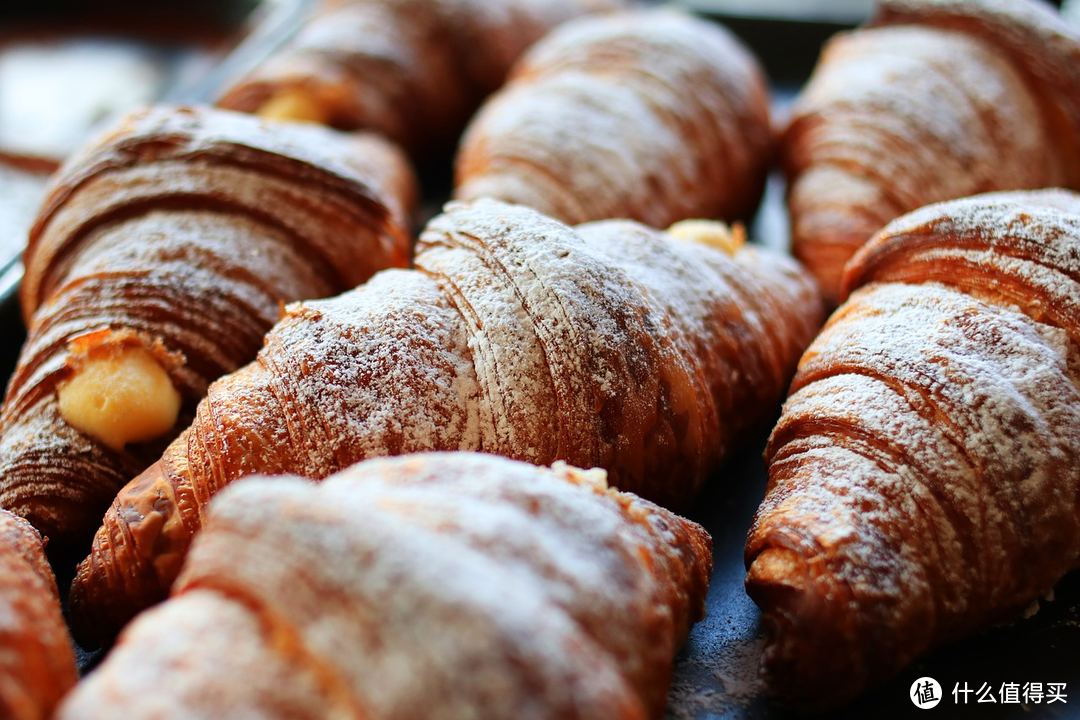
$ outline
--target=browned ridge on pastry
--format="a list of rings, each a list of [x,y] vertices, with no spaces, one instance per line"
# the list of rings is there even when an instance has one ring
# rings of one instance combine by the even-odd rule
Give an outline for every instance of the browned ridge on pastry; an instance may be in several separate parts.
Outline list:
[[[297,35],[223,96],[218,104],[231,109],[317,121],[345,130],[375,129],[418,155],[447,147],[455,141],[470,114],[485,96],[502,84],[511,65],[524,50],[559,23],[584,13],[615,9],[628,4],[624,0],[324,0]]]
[[[891,219],[928,204],[989,191],[1053,187],[1080,189],[1080,31],[1066,23],[1053,8],[1037,0],[883,0],[872,25],[835,37],[825,49],[810,82],[798,100],[783,142],[783,158],[790,185],[789,196],[794,252],[820,280],[827,295],[838,297],[843,265],[860,246]]]
[[[738,444],[746,430],[768,418],[780,401],[797,359],[823,319],[815,284],[789,258],[747,247],[733,253],[674,237],[630,221],[610,221],[570,228],[525,207],[485,200],[451,206],[422,233],[413,271],[382,271],[362,287],[334,299],[290,305],[255,362],[212,385],[191,426],[153,466],[119,493],[73,586],[72,607],[82,639],[106,639],[139,609],[165,597],[211,496],[229,482],[255,472],[322,478],[364,458],[436,450],[478,450],[541,464],[562,460],[578,466],[607,468],[613,485],[670,506],[684,504]]]
[[[0,510],[0,652],[0,716],[8,720],[47,720],[63,694],[76,684],[77,669],[54,578],[45,556],[43,542],[36,530],[26,521],[5,510]]]
[[[294,478],[248,479],[216,498],[169,601],[136,619],[104,662],[65,703],[57,718],[155,717],[384,718],[397,720],[477,717],[514,719],[663,718],[673,658],[693,622],[702,618],[711,565],[711,539],[701,527],[631,494],[608,489],[602,471],[582,471],[559,463],[550,470],[481,453],[431,453],[362,462],[316,485]]]
[[[847,268],[845,286],[854,290],[801,360],[790,396],[768,446],[769,487],[746,544],[747,590],[761,607],[769,637],[763,663],[772,689],[789,703],[818,708],[838,705],[886,678],[929,649],[1001,620],[1014,618],[1080,562],[1080,196],[1062,190],[991,194],[929,206],[894,221],[859,251]]]
[[[744,218],[752,214],[762,194],[772,146],[766,79],[755,58],[737,38],[719,25],[664,8],[577,19],[556,29],[530,50],[513,70],[509,83],[482,108],[465,133],[456,163],[456,197],[466,199],[487,196],[524,204],[572,224],[608,218],[631,218],[659,228],[686,218]]]
[[[285,301],[336,294],[361,282],[377,270],[408,263],[408,214],[414,192],[411,171],[400,152],[374,135],[349,137],[322,128],[271,127],[250,116],[220,110],[157,108],[131,115],[114,131],[70,161],[55,180],[28,241],[21,298],[29,332],[0,417],[0,505],[27,518],[54,542],[87,541],[118,489],[148,466],[190,420],[210,381],[252,360]]]

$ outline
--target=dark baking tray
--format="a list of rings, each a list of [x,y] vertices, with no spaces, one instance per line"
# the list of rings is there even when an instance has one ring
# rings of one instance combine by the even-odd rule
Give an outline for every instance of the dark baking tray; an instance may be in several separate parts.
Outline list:
[[[943,647],[907,668],[890,682],[842,710],[820,716],[848,720],[941,717],[978,720],[1068,718],[1080,716],[1080,573],[1071,573],[1056,586],[1052,601],[1041,600],[1036,615]],[[761,457],[766,433],[761,433],[707,488],[689,515],[706,527],[714,537],[714,567],[707,603],[707,619],[695,626],[676,663],[667,717],[675,719],[783,720],[803,717],[770,704],[763,694],[756,673],[764,640],[758,610],[744,592],[743,546],[750,521],[765,491],[766,473]],[[957,684],[977,690],[986,682],[998,699],[1002,683],[1066,683],[1066,704],[976,704],[974,694],[966,705],[954,703],[952,691]],[[936,708],[924,711],[914,706],[910,694],[912,683],[926,675],[939,681],[945,697]]]
[[[942,685],[945,699],[933,710],[939,717],[995,719],[1018,718],[1030,719],[1080,717],[1080,609],[1080,573],[1072,573],[1056,587],[1053,600],[1040,601],[1036,615],[1005,627],[995,628],[940,649],[911,666],[892,681],[843,710],[822,717],[846,719],[926,717],[912,703],[909,691],[915,679],[930,675]],[[763,695],[757,672],[763,641],[759,612],[743,591],[743,542],[752,516],[765,491],[765,471],[761,455],[768,429],[762,429],[726,468],[715,477],[689,513],[713,534],[715,568],[707,601],[708,617],[694,628],[675,665],[668,717],[680,720],[718,718],[746,720],[795,718],[799,716],[770,703]],[[844,24],[739,17],[719,18],[756,49],[772,79],[780,113],[810,72],[823,42]],[[268,25],[195,86],[176,88],[169,100],[195,100],[213,97],[217,87],[256,62],[289,33],[295,18],[284,18]],[[988,682],[997,697],[1001,683],[1066,683],[1066,703],[1029,705],[977,704],[973,695],[967,705],[954,704],[951,692],[956,683],[975,689]],[[773,176],[752,233],[763,244],[781,248],[787,245],[787,228],[781,179]],[[0,346],[0,378],[10,376],[24,334],[16,305],[10,297],[0,304],[0,327],[6,335]],[[101,654],[80,654],[83,669],[91,668]],[[71,570],[58,567],[62,584]]]

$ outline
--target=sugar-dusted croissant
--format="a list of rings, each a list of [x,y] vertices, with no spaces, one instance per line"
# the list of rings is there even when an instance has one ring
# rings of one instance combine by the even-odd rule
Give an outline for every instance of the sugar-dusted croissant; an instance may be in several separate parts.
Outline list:
[[[73,586],[72,609],[81,639],[106,639],[137,610],[165,596],[211,496],[230,481],[255,472],[322,478],[364,458],[434,450],[479,450],[545,465],[560,459],[582,467],[606,467],[614,485],[668,505],[684,504],[736,445],[744,430],[766,418],[779,403],[797,358],[822,320],[821,302],[813,282],[787,258],[745,247],[730,254],[702,243],[682,241],[630,221],[597,223],[572,229],[525,207],[488,200],[453,205],[422,234],[414,271],[385,271],[352,292],[331,300],[294,304],[271,333],[256,362],[213,384],[192,425],[153,466],[119,493]]]
[[[788,177],[794,252],[820,280],[827,295],[836,298],[845,261],[871,236],[893,218],[928,204],[987,191],[1064,186],[1080,190],[1080,31],[1064,22],[1053,8],[1035,0],[883,0],[872,25],[837,37],[827,46],[809,84],[797,102],[783,142],[783,159]]]
[[[674,655],[694,622],[702,617],[711,566],[711,539],[701,527],[631,494],[608,489],[602,471],[580,471],[560,463],[550,470],[490,455],[467,453],[429,453],[360,463],[316,485],[293,478],[253,479],[239,483],[215,500],[170,600],[135,620],[114,650],[63,706],[58,718],[152,717],[377,718],[662,718]]]
[[[766,80],[754,57],[733,35],[714,23],[664,8],[582,18],[559,27],[531,49],[514,69],[509,83],[488,101],[466,131],[456,162],[456,197],[463,199],[487,196],[525,204],[571,224],[626,216],[660,228],[686,218],[743,218],[751,214],[761,197],[772,146]]]
[[[450,147],[482,98],[502,84],[511,65],[524,50],[557,24],[580,14],[622,7],[627,0],[323,0],[307,23],[292,40],[222,96],[220,106],[264,115],[313,120],[342,129],[374,129],[418,154]]]
[[[37,531],[25,520],[0,508],[0,646],[0,716],[8,720],[44,720],[50,717],[61,697],[77,682],[77,669],[54,578],[45,556],[43,543]]]
[[[411,172],[400,152],[374,136],[347,137],[318,127],[270,127],[249,116],[220,110],[159,108],[140,112],[68,164],[55,181],[30,237],[20,297],[30,332],[0,415],[0,505],[27,518],[54,542],[87,541],[116,491],[153,461],[189,420],[210,381],[252,360],[285,301],[335,294],[359,284],[377,270],[408,263],[409,242],[407,210],[414,190]]]
[[[930,206],[892,222],[853,258],[846,275],[846,288],[860,287],[835,314],[803,358],[789,399],[768,446],[769,486],[746,545],[747,591],[761,607],[769,637],[763,663],[772,689],[790,702],[813,707],[835,706],[890,675],[928,649],[1018,613],[1080,563],[1080,196],[1060,191],[992,194]]]

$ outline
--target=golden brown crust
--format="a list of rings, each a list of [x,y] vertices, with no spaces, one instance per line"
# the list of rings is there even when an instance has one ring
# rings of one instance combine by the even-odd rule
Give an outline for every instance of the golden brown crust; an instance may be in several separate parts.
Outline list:
[[[119,128],[72,160],[57,177],[31,234],[21,295],[30,332],[5,400],[0,441],[0,504],[28,518],[58,543],[89,535],[117,488],[148,465],[189,418],[210,381],[252,359],[285,301],[331,294],[353,286],[383,267],[406,264],[409,251],[408,216],[414,192],[411,173],[401,153],[376,137],[346,138],[320,128],[270,127],[253,118],[225,111],[159,108],[133,114]],[[69,425],[56,408],[56,388],[73,372],[73,353],[92,343],[141,345],[168,373],[187,406],[175,431],[160,441],[117,451]]]
[[[857,253],[843,278],[845,291],[875,282],[936,282],[991,302],[1019,307],[1033,319],[1062,329],[1080,347],[1080,297],[1073,292],[1080,276],[1075,269],[1076,237],[1080,237],[1080,194],[1066,191],[1050,190],[1043,191],[994,193],[925,207],[889,224],[888,231],[878,234]]]
[[[0,715],[11,720],[46,720],[62,696],[77,682],[77,668],[66,625],[62,616],[55,580],[46,559],[41,538],[28,522],[4,510],[0,510],[0,601],[4,609],[0,616]]]
[[[747,590],[761,607],[770,637],[763,664],[774,691],[788,702],[813,708],[837,706],[886,678],[929,649],[999,620],[1014,617],[1080,562],[1080,327],[1076,324],[1080,281],[1080,195],[1046,192],[992,194],[938,204],[897,219],[871,240],[848,266],[847,287],[857,287],[804,355],[783,413],[767,447],[770,483],[746,544]]]
[[[611,221],[570,229],[527,208],[489,201],[453,205],[423,233],[413,271],[386,271],[351,293],[330,300],[292,305],[269,336],[258,360],[212,386],[190,429],[171,446],[158,466],[117,497],[73,586],[72,605],[79,631],[105,638],[137,609],[163,597],[174,576],[173,562],[201,523],[204,504],[227,483],[250,473],[291,473],[319,479],[363,458],[433,450],[479,450],[545,465],[556,460],[608,469],[613,484],[666,504],[685,504],[752,426],[770,414],[786,386],[793,364],[822,319],[820,300],[812,282],[787,258],[747,248],[732,256],[714,248],[678,241],[631,221]]]
[[[67,701],[59,717],[145,716],[149,707],[160,708],[165,717],[189,717],[196,707],[213,715],[258,710],[261,717],[286,717],[296,704],[323,718],[336,709],[352,717],[385,718],[663,718],[673,657],[693,622],[702,617],[711,561],[711,541],[702,528],[635,496],[607,489],[601,474],[560,465],[550,470],[489,455],[431,453],[361,463],[315,486],[293,479],[246,480],[215,501],[171,599],[132,624],[106,662]],[[214,636],[207,644],[200,628]]]
[[[766,81],[757,61],[735,36],[715,24],[667,9],[631,12],[579,19],[562,26],[531,48],[514,69],[509,83],[486,103],[465,132],[456,162],[456,198],[467,199],[486,196],[527,205],[572,224],[607,218],[632,218],[654,227],[665,227],[685,218],[742,218],[751,215],[761,195],[772,146]]]
[[[345,130],[374,129],[419,155],[451,144],[481,99],[500,85],[517,56],[554,26],[583,13],[613,9],[624,5],[624,0],[362,0],[349,2],[323,1],[298,34],[279,51],[221,97],[220,106],[255,113],[280,93],[300,90],[317,105],[329,124]]]
[[[1049,133],[1061,153],[1065,184],[1073,188],[1080,187],[1080,168],[1074,160],[1080,156],[1080,96],[1076,91],[1080,84],[1080,33],[1058,13],[1048,12],[1042,3],[1002,0],[882,0],[870,25],[919,24],[958,32],[984,39],[1008,56],[1018,69],[1037,90],[1038,102]]]
[[[826,293],[838,300],[843,263],[872,235],[891,219],[927,204],[988,191],[1062,186],[1080,189],[1080,34],[1058,17],[1056,11],[1032,0],[887,0],[872,25],[834,38],[825,49],[811,81],[798,100],[783,141],[783,159],[790,182],[789,205],[792,216],[793,251],[820,280]]]
[[[156,618],[162,622],[134,622],[105,660],[109,669],[98,668],[70,693],[57,712],[56,718],[101,718],[122,716],[132,718],[223,718],[243,700],[249,717],[318,720],[334,716],[334,711],[341,712],[308,669],[296,663],[282,651],[283,642],[263,630],[259,616],[231,597],[212,592],[191,592],[146,615],[148,620]],[[352,707],[344,717],[360,717]],[[153,648],[148,654],[138,648]]]

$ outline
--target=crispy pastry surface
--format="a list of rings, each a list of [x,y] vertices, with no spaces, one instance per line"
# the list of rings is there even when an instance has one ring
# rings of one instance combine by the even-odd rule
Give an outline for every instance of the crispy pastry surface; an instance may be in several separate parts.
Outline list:
[[[46,558],[40,535],[28,522],[5,510],[0,510],[0,650],[0,715],[11,720],[47,720],[61,698],[77,681],[77,669],[67,627],[63,618],[55,580]]]
[[[132,115],[115,130],[71,160],[55,180],[30,237],[20,295],[30,333],[9,386],[0,421],[0,505],[26,517],[55,542],[86,541],[118,488],[152,462],[187,423],[210,381],[252,360],[285,301],[336,294],[361,282],[378,269],[407,264],[410,243],[408,217],[414,192],[411,171],[400,152],[376,136],[346,137],[325,129],[268,125],[245,115],[210,109],[155,108]],[[114,449],[69,424],[58,407],[57,390],[72,375],[79,357],[128,345],[144,349],[165,369],[186,407],[174,429],[156,442]]]
[[[784,137],[782,155],[788,178],[794,252],[820,280],[827,295],[838,299],[843,265],[857,249],[890,220],[927,204],[994,190],[1080,186],[1080,33],[1058,16],[1057,11],[1036,0],[885,0],[871,25],[836,37],[827,45],[808,85],[799,98]]]
[[[693,622],[701,618],[711,566],[711,540],[702,528],[636,496],[607,489],[602,472],[577,470],[561,463],[549,470],[489,455],[466,453],[431,453],[359,463],[316,486],[295,478],[248,479],[225,491],[214,503],[170,600],[137,619],[124,633],[115,649],[63,706],[58,718],[131,717],[261,717],[468,718],[662,718],[673,657]]]
[[[754,56],[735,36],[717,24],[667,9],[635,11],[580,19],[565,24],[531,48],[514,69],[509,83],[486,103],[465,132],[456,162],[456,197],[464,199],[487,196],[525,204],[572,224],[608,218],[632,218],[661,229],[685,218],[745,218],[752,214],[761,196],[772,149],[767,82]]]
[[[483,97],[501,85],[514,60],[528,47],[556,25],[581,14],[618,8],[626,4],[625,0],[350,0],[324,0],[296,36],[222,97],[220,106],[248,112],[257,111],[281,93],[300,93],[330,125],[347,130],[371,128],[420,155],[449,147]]]
[[[105,639],[138,609],[165,597],[210,498],[229,482],[254,472],[322,478],[364,458],[434,450],[479,450],[545,465],[556,460],[608,469],[612,484],[670,506],[684,505],[738,443],[746,430],[773,412],[799,356],[822,320],[821,302],[814,284],[787,258],[747,247],[732,255],[701,244],[682,241],[630,221],[611,221],[571,228],[524,207],[484,200],[452,206],[423,233],[413,271],[383,271],[359,289],[333,299],[290,305],[255,362],[213,384],[192,425],[157,462],[117,496],[73,587],[72,603],[81,634]]]
[[[846,287],[854,290],[805,354],[766,454],[771,480],[746,545],[747,590],[762,609],[769,638],[763,666],[774,691],[789,702],[815,708],[835,706],[893,674],[925,651],[998,621],[1010,619],[1049,590],[1080,558],[1080,196],[1063,190],[991,194],[930,206],[895,220],[865,246],[847,267]]]

